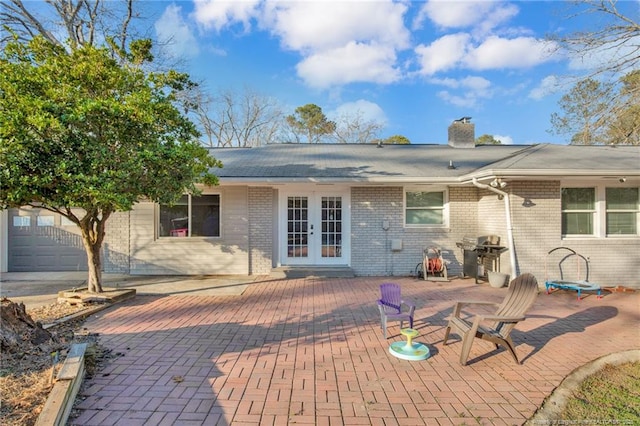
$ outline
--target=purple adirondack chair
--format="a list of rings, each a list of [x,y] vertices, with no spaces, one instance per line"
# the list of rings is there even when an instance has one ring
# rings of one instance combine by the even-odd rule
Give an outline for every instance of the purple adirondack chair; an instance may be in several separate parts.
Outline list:
[[[383,335],[386,340],[387,336],[387,322],[390,320],[400,320],[400,329],[402,329],[403,321],[407,320],[411,329],[413,326],[413,320],[415,308],[415,304],[411,301],[407,301],[402,298],[400,285],[393,283],[384,283],[380,285],[381,297],[377,302],[381,317],[381,327],[383,331]],[[405,308],[403,311],[403,305]]]

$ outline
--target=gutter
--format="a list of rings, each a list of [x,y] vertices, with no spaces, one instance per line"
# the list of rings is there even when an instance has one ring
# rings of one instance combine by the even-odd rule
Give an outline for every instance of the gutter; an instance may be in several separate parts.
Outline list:
[[[478,182],[476,178],[472,178],[472,183],[479,188],[488,190],[500,195],[503,197],[505,211],[507,230],[507,242],[509,251],[512,279],[518,276],[519,274],[517,267],[515,252],[515,247],[513,235],[513,229],[510,208],[510,198],[508,193],[489,185]]]

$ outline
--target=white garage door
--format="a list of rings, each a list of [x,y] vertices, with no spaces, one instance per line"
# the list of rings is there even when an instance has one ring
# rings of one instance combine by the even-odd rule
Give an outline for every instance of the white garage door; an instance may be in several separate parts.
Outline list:
[[[13,272],[80,271],[87,271],[87,258],[77,226],[59,215],[42,209],[23,208],[9,210],[8,237],[8,271]]]

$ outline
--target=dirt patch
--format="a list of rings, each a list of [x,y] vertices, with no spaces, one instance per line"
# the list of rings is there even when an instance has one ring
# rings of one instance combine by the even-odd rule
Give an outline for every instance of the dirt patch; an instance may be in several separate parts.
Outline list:
[[[99,368],[100,360],[108,354],[97,342],[97,336],[88,334],[83,327],[84,318],[61,322],[45,329],[41,325],[54,323],[58,320],[91,308],[82,304],[57,303],[26,310],[22,309],[27,315],[23,317],[19,304],[13,304],[7,299],[3,299],[3,308],[10,309],[11,328],[15,335],[15,345],[11,350],[3,346],[0,361],[0,393],[2,397],[2,403],[0,407],[0,424],[8,426],[29,426],[35,423],[53,386],[55,378],[72,344],[88,342],[91,348],[86,365],[88,377],[92,375]],[[6,325],[3,317],[3,330]]]

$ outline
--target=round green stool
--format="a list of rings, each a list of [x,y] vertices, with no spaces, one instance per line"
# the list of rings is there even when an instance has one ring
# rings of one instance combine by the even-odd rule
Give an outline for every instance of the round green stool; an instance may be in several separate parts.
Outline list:
[[[426,345],[418,343],[413,343],[413,338],[418,336],[419,332],[417,330],[409,328],[401,329],[401,334],[405,336],[407,340],[406,342],[395,342],[390,345],[389,352],[394,356],[400,359],[407,360],[422,360],[427,359],[430,355],[430,351]]]

